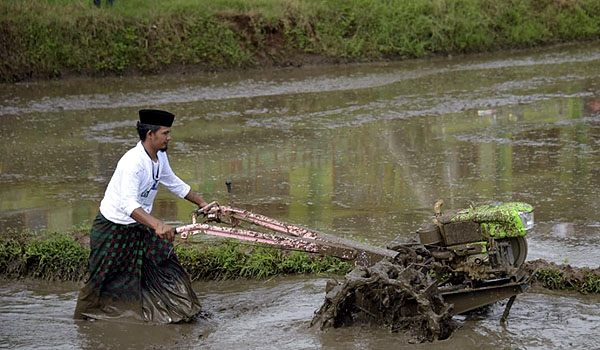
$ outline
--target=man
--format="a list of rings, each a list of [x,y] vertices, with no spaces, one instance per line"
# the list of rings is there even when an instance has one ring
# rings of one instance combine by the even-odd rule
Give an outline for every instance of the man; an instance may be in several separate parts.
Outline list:
[[[166,111],[154,110],[140,110],[137,126],[140,141],[121,158],[109,183],[90,233],[91,249],[89,261],[90,277],[80,292],[75,312],[75,318],[107,319],[122,318],[132,318],[157,323],[167,323],[191,320],[201,309],[197,297],[192,288],[189,276],[179,263],[173,252],[174,228],[157,219],[150,214],[159,183],[164,185],[173,193],[202,207],[208,204],[199,195],[190,190],[190,186],[177,177],[170,168],[166,153],[174,115]]]

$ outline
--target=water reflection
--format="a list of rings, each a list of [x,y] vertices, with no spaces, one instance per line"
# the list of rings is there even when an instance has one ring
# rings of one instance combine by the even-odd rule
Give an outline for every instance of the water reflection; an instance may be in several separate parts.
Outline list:
[[[173,130],[173,140],[169,151],[172,169],[206,197],[339,235],[361,238],[380,246],[398,235],[409,236],[427,218],[436,199],[444,198],[448,207],[462,207],[471,202],[521,200],[534,204],[539,227],[567,222],[574,224],[576,237],[594,216],[600,178],[598,163],[600,87],[596,68],[600,57],[599,45],[555,49],[534,53],[523,52],[510,57],[480,57],[315,69],[189,77],[166,77],[105,80],[118,92],[101,94],[97,80],[77,80],[2,87],[0,177],[0,229],[64,230],[92,221],[107,183],[120,156],[137,141],[134,126],[138,107],[150,104],[173,111],[178,115]],[[193,206],[162,189],[155,204],[155,215],[172,223],[186,223]],[[232,194],[227,193],[225,183],[232,180]],[[546,236],[536,228],[533,238]]]

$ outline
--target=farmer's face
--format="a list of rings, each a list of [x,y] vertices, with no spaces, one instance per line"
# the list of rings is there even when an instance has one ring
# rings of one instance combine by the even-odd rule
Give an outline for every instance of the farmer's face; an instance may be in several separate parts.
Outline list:
[[[155,133],[149,132],[147,136],[149,140],[152,147],[157,150],[166,151],[168,147],[168,143],[171,138],[170,136],[171,128],[162,126]]]

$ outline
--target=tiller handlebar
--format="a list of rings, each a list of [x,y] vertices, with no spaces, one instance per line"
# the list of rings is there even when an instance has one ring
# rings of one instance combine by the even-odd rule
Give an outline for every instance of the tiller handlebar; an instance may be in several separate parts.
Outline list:
[[[240,209],[220,205],[215,201],[196,211],[192,214],[192,224],[177,227],[176,231],[183,240],[187,239],[189,235],[204,234],[267,244],[284,249],[299,250],[319,254],[334,256],[349,261],[353,261],[355,265],[371,266],[386,257],[394,259],[399,253],[395,251],[378,247],[372,246],[322,233],[299,226],[286,223],[265,216]],[[263,230],[245,229],[238,227],[243,223],[248,223]],[[201,215],[204,219],[200,224],[197,221]]]

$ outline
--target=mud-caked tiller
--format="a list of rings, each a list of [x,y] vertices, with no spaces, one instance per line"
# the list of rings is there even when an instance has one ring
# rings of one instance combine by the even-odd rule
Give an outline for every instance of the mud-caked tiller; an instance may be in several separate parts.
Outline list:
[[[203,234],[256,242],[291,250],[299,250],[311,253],[334,256],[352,262],[356,265],[371,266],[384,259],[413,268],[419,268],[437,276],[436,288],[446,302],[453,305],[453,314],[460,314],[494,302],[509,298],[501,321],[505,320],[516,296],[529,288],[531,276],[521,268],[527,254],[526,234],[534,226],[533,206],[520,202],[500,203],[475,206],[465,209],[442,213],[441,208],[444,202],[440,201],[434,206],[434,216],[417,231],[416,239],[411,242],[392,241],[385,249],[326,234],[244,210],[220,205],[214,202],[192,214],[192,223],[175,229],[182,239],[187,239],[189,235]]]

